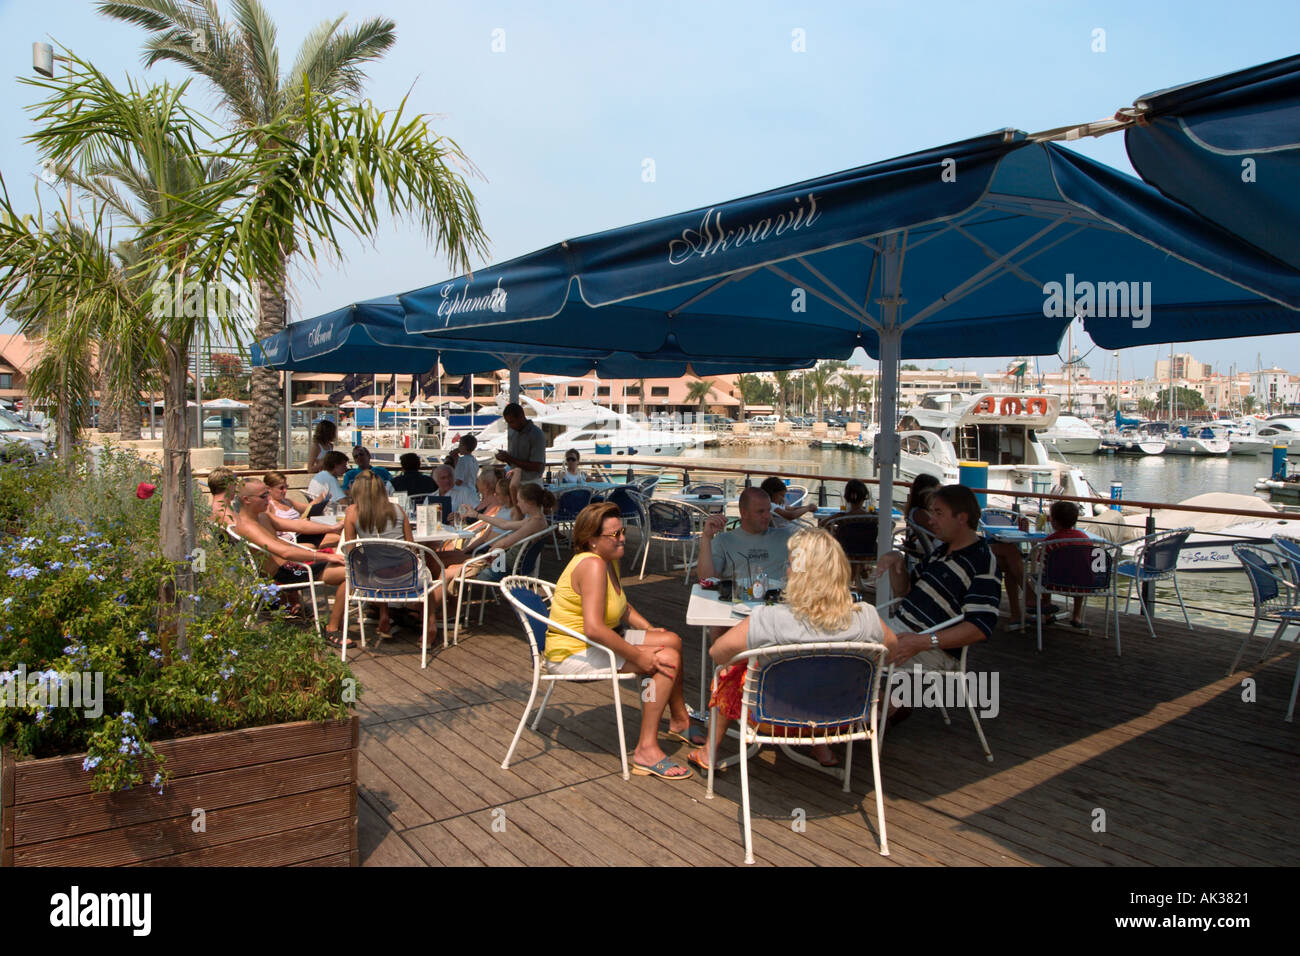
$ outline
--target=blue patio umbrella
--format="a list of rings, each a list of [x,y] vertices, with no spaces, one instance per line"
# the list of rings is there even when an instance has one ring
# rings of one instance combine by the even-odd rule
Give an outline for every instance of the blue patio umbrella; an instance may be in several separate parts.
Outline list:
[[[1141,177],[1164,193],[1295,268],[1300,269],[1300,123],[1300,56],[1294,56],[1228,74],[1147,94],[1136,101],[1134,110],[1121,112],[1134,122],[1124,130],[1129,159]]]
[[[511,348],[507,342],[459,338],[455,342],[405,331],[403,310],[395,296],[358,303],[289,325],[286,329],[252,346],[252,364],[291,371],[420,374],[430,371],[440,360],[447,374],[476,374],[504,368],[578,377],[595,372],[604,378],[675,378],[691,372],[702,376],[767,369],[769,365],[732,361],[697,361],[670,342],[651,361],[625,352],[574,345],[556,346],[543,343]],[[777,367],[792,369],[810,366],[808,360],[786,360]]]
[[[607,347],[649,359],[666,350],[698,360],[768,361],[848,356],[858,344],[881,361],[882,438],[876,443],[883,501],[889,501],[898,448],[894,429],[899,359],[1056,353],[1067,325],[1080,314],[1092,339],[1107,350],[1139,344],[1300,330],[1300,275],[1147,185],[1051,143],[1032,142],[1020,131],[1008,130],[635,225],[573,239],[503,264],[400,295],[407,329],[452,344],[458,339],[528,345]],[[890,528],[882,522],[880,548],[888,549]]]

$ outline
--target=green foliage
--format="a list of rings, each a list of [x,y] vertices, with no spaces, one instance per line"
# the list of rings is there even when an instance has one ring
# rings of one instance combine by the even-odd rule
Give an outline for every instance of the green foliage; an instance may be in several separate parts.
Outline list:
[[[1179,386],[1174,388],[1174,416],[1177,417],[1189,411],[1205,407],[1204,398],[1200,393],[1190,388]],[[1159,391],[1156,397],[1156,408],[1168,413],[1170,402],[1170,393],[1168,388]]]
[[[95,790],[164,785],[168,772],[153,750],[156,740],[299,720],[327,720],[347,717],[359,691],[346,664],[325,650],[310,630],[265,607],[276,600],[278,589],[257,577],[238,551],[211,532],[200,533],[195,590],[184,598],[190,649],[184,654],[157,624],[159,585],[173,570],[159,552],[159,496],[142,500],[135,495],[138,481],[157,481],[153,469],[134,456],[107,450],[94,468],[82,460],[74,484],[52,465],[0,464],[0,502],[4,502],[5,532],[0,538],[0,740],[22,756],[43,757],[87,752]],[[75,679],[85,694],[69,698]],[[21,697],[15,678],[26,678]],[[102,700],[93,698],[102,680]]]

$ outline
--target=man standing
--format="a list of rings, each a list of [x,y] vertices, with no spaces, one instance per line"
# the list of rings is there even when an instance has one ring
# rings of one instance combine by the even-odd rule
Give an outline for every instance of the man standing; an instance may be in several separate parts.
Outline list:
[[[904,554],[894,551],[879,560],[877,578],[888,573],[894,596],[902,598],[887,621],[899,639],[891,661],[896,667],[912,662],[927,670],[954,670],[958,665],[962,647],[988,639],[997,623],[1002,588],[996,561],[986,541],[977,534],[980,511],[974,492],[962,485],[946,485],[932,493],[927,507],[931,517],[931,530],[943,543],[908,574]],[[955,617],[963,617],[961,622],[929,635],[914,633]]]
[[[390,496],[395,494],[391,473],[385,468],[381,466],[372,467],[370,451],[364,445],[355,445],[352,454],[356,467],[349,469],[342,478],[342,487],[345,492],[349,490],[351,484],[362,471],[371,470],[384,481],[386,490]]]
[[[504,408],[502,416],[508,427],[507,450],[496,452],[496,459],[511,466],[519,475],[518,484],[541,481],[546,466],[545,461],[546,446],[544,434],[536,424],[527,419],[522,407],[516,403],[511,403]],[[512,472],[512,484],[517,484]]]

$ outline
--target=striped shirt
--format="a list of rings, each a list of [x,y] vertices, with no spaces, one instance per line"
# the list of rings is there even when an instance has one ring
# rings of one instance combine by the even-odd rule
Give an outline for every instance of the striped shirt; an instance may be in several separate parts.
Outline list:
[[[917,632],[958,616],[975,625],[988,639],[996,625],[1001,597],[1001,581],[996,562],[985,540],[981,539],[951,554],[947,544],[942,544],[910,573],[911,587],[895,613],[900,621]],[[960,657],[960,651],[947,650],[951,656]]]

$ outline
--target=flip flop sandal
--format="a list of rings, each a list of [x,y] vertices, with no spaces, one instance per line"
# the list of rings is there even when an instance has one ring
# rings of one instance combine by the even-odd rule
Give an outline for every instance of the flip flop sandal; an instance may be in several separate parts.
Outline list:
[[[654,765],[648,766],[633,762],[632,771],[633,775],[646,776],[653,776],[673,782],[678,782],[690,779],[694,775],[694,771],[689,768],[683,768],[669,757],[665,757]],[[687,773],[679,775],[671,775],[667,772],[674,769],[685,769]]]
[[[706,761],[695,757],[693,750],[687,757],[688,762],[698,768],[702,774],[707,775],[709,768]],[[723,765],[720,760],[719,766],[714,770],[715,774],[726,772],[729,766]]]
[[[341,649],[347,646],[340,630],[326,629],[324,640],[330,646],[337,649]]]
[[[663,736],[685,743],[693,747],[706,747],[708,743],[708,734],[707,727],[692,720],[685,733],[669,729],[663,732]],[[692,739],[692,735],[698,735],[698,739]]]

